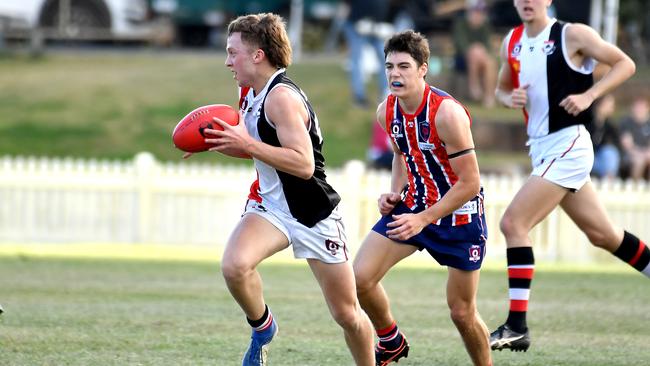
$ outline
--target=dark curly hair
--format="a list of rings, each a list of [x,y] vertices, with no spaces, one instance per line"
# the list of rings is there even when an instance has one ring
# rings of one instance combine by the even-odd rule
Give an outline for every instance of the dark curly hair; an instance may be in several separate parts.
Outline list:
[[[430,55],[429,44],[427,39],[421,34],[412,30],[407,30],[396,34],[386,41],[384,49],[384,54],[385,58],[390,52],[402,52],[407,53],[412,56],[419,66],[428,62]]]

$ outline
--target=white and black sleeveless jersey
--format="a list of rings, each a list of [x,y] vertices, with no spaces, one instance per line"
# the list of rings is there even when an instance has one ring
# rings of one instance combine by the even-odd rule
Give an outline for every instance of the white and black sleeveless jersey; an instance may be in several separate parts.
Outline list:
[[[275,124],[265,115],[264,102],[269,92],[278,87],[285,87],[295,92],[296,97],[303,101],[309,115],[308,132],[312,143],[315,166],[314,174],[310,179],[306,180],[281,171],[257,159],[253,159],[258,175],[258,180],[253,184],[249,198],[255,200],[266,207],[282,210],[295,218],[305,226],[312,227],[321,220],[328,217],[339,202],[340,198],[336,191],[327,183],[324,168],[325,163],[322,153],[323,140],[321,134],[318,120],[307,98],[300,88],[286,76],[284,69],[279,69],[269,80],[264,88],[257,96],[251,88],[241,88],[240,93],[240,106],[247,129],[251,136],[267,144],[275,146],[281,146],[276,132]]]
[[[565,40],[565,34],[569,24],[553,19],[542,32],[533,38],[527,37],[523,24],[511,30],[507,37],[507,55],[514,87],[529,85],[527,90],[528,102],[524,109],[528,136],[532,138],[541,137],[571,125],[582,124],[588,124],[592,119],[592,112],[591,107],[576,116],[569,115],[564,108],[559,106],[560,102],[569,95],[582,93],[593,85],[593,72],[596,62],[592,59],[585,59],[583,65],[574,65],[571,61],[567,52]]]

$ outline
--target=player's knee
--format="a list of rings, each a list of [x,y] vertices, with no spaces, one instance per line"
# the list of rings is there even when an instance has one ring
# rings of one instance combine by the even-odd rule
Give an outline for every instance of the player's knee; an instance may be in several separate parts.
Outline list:
[[[235,259],[231,260],[223,260],[221,267],[222,274],[226,282],[231,283],[240,281],[248,275],[253,269],[253,267],[245,261]]]
[[[333,318],[336,322],[342,328],[346,330],[351,329],[355,329],[358,327],[361,320],[360,314],[355,306],[332,306],[331,309],[331,314]]]
[[[370,276],[363,274],[365,273],[355,271],[355,278],[356,288],[357,294],[361,295],[366,293],[372,288],[373,288],[376,283]]]
[[[600,230],[586,230],[585,233],[589,240],[591,244],[598,248],[607,249],[614,247],[618,244],[617,240],[616,233],[612,231],[611,233],[606,231]]]
[[[474,306],[470,303],[458,301],[449,305],[450,311],[450,316],[457,328],[466,328],[472,324],[475,314],[475,310]]]
[[[510,237],[514,236],[519,235],[521,230],[515,219],[509,214],[504,214],[501,219],[499,226],[501,231],[505,237]]]

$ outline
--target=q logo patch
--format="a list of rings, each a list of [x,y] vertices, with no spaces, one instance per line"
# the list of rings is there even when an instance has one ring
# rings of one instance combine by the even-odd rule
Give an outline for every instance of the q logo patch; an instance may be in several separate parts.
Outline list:
[[[326,249],[334,256],[336,256],[340,247],[341,246],[337,243],[331,240],[327,239],[325,242]]]
[[[469,249],[469,260],[472,262],[477,262],[481,260],[481,247],[477,245],[472,245]]]
[[[402,128],[402,123],[398,119],[394,119],[391,123],[391,135],[395,138],[399,138],[403,137]]]

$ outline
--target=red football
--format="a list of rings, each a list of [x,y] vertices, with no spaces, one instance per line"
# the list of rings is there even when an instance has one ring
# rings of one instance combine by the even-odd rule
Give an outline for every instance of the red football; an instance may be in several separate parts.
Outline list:
[[[207,150],[213,146],[204,142],[206,136],[203,132],[205,128],[222,130],[221,126],[212,119],[216,117],[231,125],[237,125],[239,120],[239,116],[237,111],[228,105],[220,104],[201,106],[194,110],[181,119],[174,129],[172,135],[174,145],[179,149],[188,152],[201,152]]]

